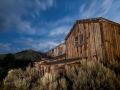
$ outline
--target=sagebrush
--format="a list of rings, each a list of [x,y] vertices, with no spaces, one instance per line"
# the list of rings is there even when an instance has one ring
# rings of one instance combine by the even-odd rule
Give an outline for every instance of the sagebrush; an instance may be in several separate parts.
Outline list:
[[[84,59],[80,61],[81,65],[82,66],[70,66],[66,65],[65,67],[66,73],[63,75],[59,74],[58,72],[50,73],[45,73],[44,76],[41,75],[38,69],[34,68],[27,67],[25,71],[21,70],[22,69],[17,69],[11,70],[9,71],[7,76],[4,80],[4,85],[15,88],[19,90],[120,90],[120,82],[119,75],[120,77],[118,70],[119,72],[119,68],[120,64],[117,62],[112,62],[108,64],[106,65],[108,66],[103,65],[99,60],[96,60],[88,61]],[[116,70],[117,68],[117,72]]]

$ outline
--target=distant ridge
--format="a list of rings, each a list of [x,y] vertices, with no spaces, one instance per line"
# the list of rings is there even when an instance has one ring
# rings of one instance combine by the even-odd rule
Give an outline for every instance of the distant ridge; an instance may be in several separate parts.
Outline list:
[[[29,49],[30,50],[24,50],[20,52],[18,52],[14,54],[12,55],[14,55],[16,59],[21,59],[30,60],[31,59],[33,61],[40,61],[41,59],[46,57],[47,56],[43,53],[33,50]],[[0,59],[4,59],[5,55],[6,54],[0,54]]]

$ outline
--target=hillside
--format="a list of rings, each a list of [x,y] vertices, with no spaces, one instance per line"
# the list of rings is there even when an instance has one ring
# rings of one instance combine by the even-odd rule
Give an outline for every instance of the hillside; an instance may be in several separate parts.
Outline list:
[[[44,54],[40,52],[35,51],[30,49],[31,50],[26,50],[19,52],[15,53],[14,55],[16,59],[21,59],[30,60],[30,59],[34,61],[40,61],[42,57],[43,58],[46,57],[45,54]],[[0,59],[4,59],[5,55],[6,54],[0,54]]]
[[[3,58],[7,55],[3,54],[0,54],[0,59],[5,59]]]

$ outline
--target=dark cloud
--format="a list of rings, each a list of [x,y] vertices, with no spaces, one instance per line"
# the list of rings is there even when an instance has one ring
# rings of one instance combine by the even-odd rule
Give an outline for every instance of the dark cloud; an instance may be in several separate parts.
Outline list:
[[[86,11],[86,12],[92,9],[94,5],[95,1],[96,0],[87,0],[87,2],[86,2],[84,7],[84,11]]]
[[[10,49],[10,45],[12,44],[5,43],[7,44],[1,43],[0,44],[0,50],[1,50],[9,51]]]
[[[6,23],[7,22],[4,18],[0,16],[0,31],[2,31],[6,29],[7,28]]]
[[[117,11],[120,11],[120,5],[117,9]]]
[[[39,12],[53,6],[53,0],[0,0],[0,31],[11,30],[9,29],[15,28],[15,30],[21,30],[20,25],[24,25],[25,24],[25,26],[22,26],[26,29],[30,29],[33,27],[26,25],[25,23],[27,22],[21,17],[25,16],[27,17],[30,16],[28,17],[33,18],[33,15],[35,19],[35,14],[39,15]],[[26,30],[22,30],[23,32]]]
[[[17,23],[18,18],[20,18],[20,16],[23,12],[21,12],[22,10],[23,9],[24,12],[24,9],[22,8],[19,8],[23,6],[22,5],[18,5],[15,0],[1,0],[0,3],[0,13],[1,11],[0,16],[0,31],[4,31],[9,29],[13,27],[12,26],[13,23],[14,25],[13,26],[15,26],[16,21]]]

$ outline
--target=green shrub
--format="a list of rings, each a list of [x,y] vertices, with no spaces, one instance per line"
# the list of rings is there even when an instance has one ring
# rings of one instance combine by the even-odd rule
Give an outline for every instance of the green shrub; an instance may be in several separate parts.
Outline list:
[[[107,68],[102,64],[101,64],[99,60],[96,60],[88,61],[84,59],[81,61],[82,67],[78,67],[76,66],[74,67],[66,66],[66,73],[68,77],[73,83],[72,88],[73,86],[73,90],[120,90],[120,80],[119,82],[118,78],[114,72],[115,71],[113,71],[108,68]]]
[[[57,73],[52,73],[54,74],[46,73],[45,74],[42,78],[38,80],[38,84],[39,82],[38,86],[32,88],[32,90],[67,90],[67,88],[66,79],[62,76],[61,78],[60,75]]]
[[[39,72],[36,68],[27,67],[25,71],[21,70],[22,69],[17,69],[11,70],[9,71],[7,76],[4,80],[4,85],[6,85],[10,87],[10,86],[14,87],[18,89],[22,89],[25,90],[30,88],[32,84],[34,84],[39,78],[40,77]]]
[[[120,62],[113,60],[114,61],[109,61],[111,62],[107,63],[107,67],[114,71],[117,75],[120,75]]]
[[[120,77],[119,73],[117,76],[116,73],[114,71],[114,67],[115,67],[117,70],[119,66],[115,66],[113,66],[117,64],[115,63],[114,65],[112,64],[105,66],[98,60],[97,60],[88,61],[84,59],[80,61],[81,65],[82,66],[65,66],[66,71],[65,75],[62,75],[56,72],[52,73],[45,73],[44,76],[40,75],[39,70],[35,68],[27,67],[25,71],[21,70],[22,69],[17,69],[11,70],[9,71],[7,76],[4,80],[4,85],[11,87],[11,86],[16,89],[21,90],[120,90]]]

